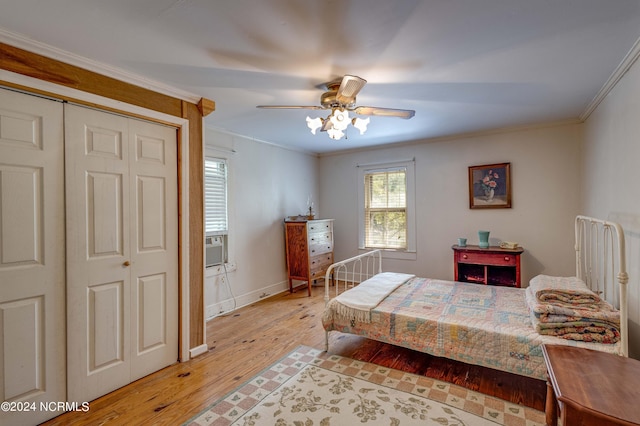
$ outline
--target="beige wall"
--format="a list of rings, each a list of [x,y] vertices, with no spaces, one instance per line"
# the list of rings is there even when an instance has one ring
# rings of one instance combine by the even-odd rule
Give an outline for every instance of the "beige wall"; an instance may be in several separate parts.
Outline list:
[[[583,211],[587,214],[620,222],[625,230],[627,253],[627,267],[629,275],[629,311],[630,355],[640,360],[640,182],[640,84],[640,64],[636,63],[624,76],[584,124],[584,143],[582,156],[583,170]]]
[[[418,247],[416,260],[387,260],[386,267],[442,279],[453,279],[451,246],[461,235],[477,243],[477,229],[489,229],[493,242],[500,240],[518,241],[525,249],[523,256],[523,286],[536,274],[574,275],[573,220],[576,214],[583,214],[621,221],[626,230],[630,284],[630,345],[632,357],[640,358],[640,199],[638,195],[640,147],[640,66],[636,65],[628,72],[586,122],[429,141],[402,146],[316,156],[207,130],[207,143],[237,150],[235,154],[219,150],[220,156],[229,158],[231,163],[232,217],[231,260],[237,263],[237,270],[229,274],[228,280],[240,307],[264,295],[286,290],[282,220],[285,216],[302,212],[311,192],[321,217],[335,219],[335,258],[342,259],[358,254],[357,189],[357,164],[416,158],[417,220]],[[468,167],[474,165],[510,162],[512,167],[513,209],[469,210],[468,205]],[[230,300],[226,284],[217,276],[207,278],[205,295],[209,314]]]
[[[334,218],[336,259],[343,259],[357,254],[358,226],[356,211],[357,164],[362,164],[415,158],[416,172],[417,260],[390,260],[385,262],[386,268],[410,272],[423,276],[453,280],[453,257],[451,247],[458,237],[467,237],[470,244],[478,244],[477,230],[484,229],[490,230],[492,243],[502,240],[519,242],[526,250],[522,257],[523,287],[532,276],[542,273],[553,274],[575,274],[573,243],[573,218],[579,211],[579,124],[557,126],[449,139],[397,147],[323,156],[320,161],[320,203],[326,216]],[[468,204],[468,166],[510,162],[512,171],[513,209],[470,210]]]

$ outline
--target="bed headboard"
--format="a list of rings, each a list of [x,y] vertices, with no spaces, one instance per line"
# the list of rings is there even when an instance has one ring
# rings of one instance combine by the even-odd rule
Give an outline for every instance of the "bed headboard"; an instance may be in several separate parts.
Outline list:
[[[582,279],[589,288],[620,310],[622,351],[624,355],[628,357],[628,317],[627,284],[629,280],[626,268],[626,253],[624,232],[619,224],[612,222],[585,216],[576,216],[575,224],[576,276]]]

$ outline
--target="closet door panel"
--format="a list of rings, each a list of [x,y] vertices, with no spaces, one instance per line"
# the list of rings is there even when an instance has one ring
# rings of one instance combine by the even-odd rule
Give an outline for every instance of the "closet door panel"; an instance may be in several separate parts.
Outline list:
[[[124,281],[94,285],[89,287],[87,304],[89,337],[88,346],[88,374],[96,374],[115,365],[126,362],[124,354],[124,311],[123,307],[124,295]]]
[[[27,403],[38,407],[41,402],[64,401],[66,397],[65,320],[64,179],[63,134],[63,108],[61,103],[0,88],[0,236],[0,358],[0,400]],[[37,424],[61,413],[37,410],[32,412],[0,412],[0,424]]]
[[[0,226],[2,238],[0,252],[2,256],[1,263],[5,266],[11,265],[42,264],[43,248],[43,239],[41,223],[43,218],[42,177],[42,171],[40,167],[0,165]]]
[[[94,259],[107,256],[124,256],[124,251],[123,237],[125,232],[123,226],[123,182],[125,178],[122,174],[114,173],[87,172],[86,178],[87,222],[87,255],[89,259]]]
[[[0,304],[0,318],[1,330],[5,341],[12,344],[11,350],[4,351],[4,400],[15,400],[27,395],[37,394],[44,391],[44,375],[45,369],[42,344],[44,340],[44,331],[41,319],[44,313],[42,296]]]
[[[67,340],[69,365],[78,366],[68,371],[68,400],[79,402],[90,401],[129,383],[131,363],[130,352],[130,328],[131,290],[130,267],[129,189],[128,118],[67,104],[65,110],[67,217]]]
[[[177,156],[177,129],[137,120],[130,120],[131,159],[130,168],[132,181],[137,182],[132,190],[131,217],[135,219],[135,234],[131,233],[132,260],[132,281],[136,287],[132,293],[132,303],[137,307],[131,321],[135,352],[132,359],[132,380],[137,379],[178,361],[178,255]]]
[[[140,277],[138,280],[138,310],[141,314],[138,321],[137,334],[138,336],[137,349],[139,355],[163,345],[167,344],[166,323],[164,319],[166,316],[167,304],[166,295],[167,291],[166,284],[166,274],[156,274],[150,276]]]

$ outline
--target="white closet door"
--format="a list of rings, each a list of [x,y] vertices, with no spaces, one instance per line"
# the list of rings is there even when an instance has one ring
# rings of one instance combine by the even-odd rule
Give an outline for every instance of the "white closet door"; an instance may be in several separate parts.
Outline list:
[[[131,295],[132,304],[131,333],[133,343],[131,381],[135,380],[176,362],[179,350],[178,334],[178,223],[177,166],[177,130],[173,128],[136,120],[129,120],[130,146],[130,177],[132,201],[130,205],[131,231],[130,235],[132,288]]]
[[[67,231],[67,281],[68,363],[76,367],[68,370],[68,400],[73,401],[89,401],[127,384],[136,379],[177,361],[178,354],[177,185],[176,130],[115,115],[67,104],[65,108]]]
[[[61,401],[66,400],[65,383],[65,294],[64,205],[63,108],[61,103],[7,90],[0,89],[0,399],[4,401],[29,403],[28,407],[37,409],[29,412],[9,412],[0,410],[0,424],[36,424],[61,413],[40,410],[40,402]]]

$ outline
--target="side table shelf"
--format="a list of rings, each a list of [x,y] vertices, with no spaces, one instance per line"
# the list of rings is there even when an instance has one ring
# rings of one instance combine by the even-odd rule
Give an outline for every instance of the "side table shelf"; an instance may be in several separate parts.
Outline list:
[[[524,250],[523,248],[519,247],[515,249],[504,249],[497,247],[481,248],[476,245],[461,246],[455,245],[452,248],[454,252],[454,280],[458,281],[490,285],[521,287],[521,274],[520,257]]]

